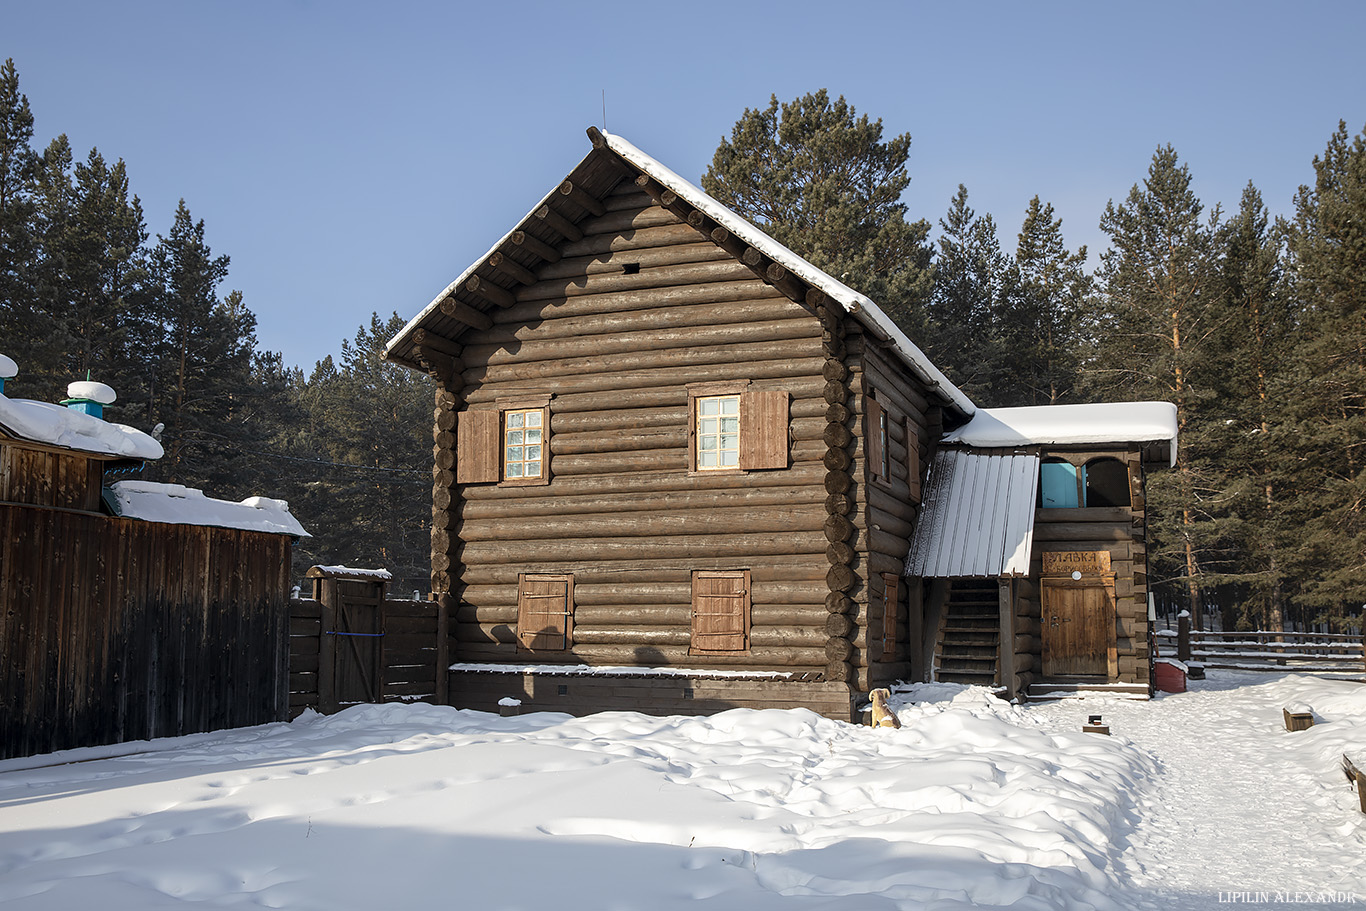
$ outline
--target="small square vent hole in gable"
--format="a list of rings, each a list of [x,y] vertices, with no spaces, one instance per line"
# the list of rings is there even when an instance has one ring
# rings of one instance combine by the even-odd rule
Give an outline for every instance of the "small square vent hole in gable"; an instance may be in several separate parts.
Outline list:
[[[627,262],[623,264],[623,269],[625,275],[638,274],[640,271],[640,263],[636,262]]]

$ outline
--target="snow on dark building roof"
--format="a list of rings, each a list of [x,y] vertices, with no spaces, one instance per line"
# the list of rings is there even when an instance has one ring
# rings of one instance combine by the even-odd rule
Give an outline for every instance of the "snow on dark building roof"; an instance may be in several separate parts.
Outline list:
[[[981,448],[1031,446],[1069,446],[1123,442],[1160,444],[1147,460],[1167,459],[1171,465],[1175,465],[1177,444],[1177,414],[1175,405],[1167,402],[1122,402],[981,409],[966,424],[944,435],[942,442],[949,444],[958,443]]]
[[[153,460],[163,456],[162,445],[147,434],[132,427],[114,423],[55,404],[24,399],[13,399],[0,394],[0,430],[13,438],[81,452],[118,458]]]
[[[131,480],[117,482],[105,489],[105,501],[112,513],[121,517],[168,524],[197,525],[257,531],[301,537],[311,536],[290,512],[286,501],[262,497],[252,497],[237,503],[207,497],[202,491],[178,485]]]

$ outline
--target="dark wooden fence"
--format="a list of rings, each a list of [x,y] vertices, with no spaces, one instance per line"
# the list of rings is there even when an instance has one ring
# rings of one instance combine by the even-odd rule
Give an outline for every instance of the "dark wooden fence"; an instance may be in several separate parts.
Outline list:
[[[1162,630],[1157,633],[1160,653],[1169,657],[1175,656],[1200,663],[1209,668],[1336,673],[1366,673],[1366,644],[1361,636],[1346,634],[1262,631],[1224,632],[1189,630],[1184,626],[1176,631]],[[1184,636],[1190,637],[1188,645],[1181,643]]]
[[[263,723],[286,718],[287,628],[290,540],[287,536],[239,530],[145,522],[48,507],[0,504],[0,758]]]
[[[384,598],[385,581],[316,567],[308,572],[314,581],[314,598],[297,598],[290,602],[289,639],[289,712],[292,719],[309,707],[327,714],[354,704],[399,701],[422,701],[443,705],[447,700],[448,637],[445,606],[440,602]]]

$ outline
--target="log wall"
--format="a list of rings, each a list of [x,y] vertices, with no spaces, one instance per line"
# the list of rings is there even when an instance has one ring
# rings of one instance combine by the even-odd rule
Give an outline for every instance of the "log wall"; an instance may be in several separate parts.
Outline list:
[[[437,398],[432,590],[452,592],[452,661],[749,668],[821,673],[828,663],[825,458],[827,451],[823,327],[810,306],[793,301],[626,180],[603,199],[605,212],[576,223],[582,237],[557,244],[558,261],[544,264],[508,305],[491,311],[491,325],[462,333],[461,371]],[[789,467],[738,474],[688,473],[688,384],[737,380],[790,394]],[[549,485],[453,484],[456,412],[490,406],[500,399],[550,392]],[[750,569],[752,590],[750,649],[731,655],[689,655],[692,570]],[[518,573],[571,573],[574,577],[574,622],[570,649],[531,655],[516,645]],[[452,698],[463,705],[462,682],[452,679]]]
[[[136,521],[62,509],[0,504],[0,758],[248,725],[284,719],[287,707],[287,601],[289,585],[290,539],[284,536],[237,530]]]

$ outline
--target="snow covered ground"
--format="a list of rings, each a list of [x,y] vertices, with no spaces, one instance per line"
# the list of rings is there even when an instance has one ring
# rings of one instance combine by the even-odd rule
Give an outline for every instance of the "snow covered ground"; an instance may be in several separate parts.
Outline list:
[[[1181,909],[1297,901],[1323,908],[1366,905],[1366,819],[1337,767],[1343,750],[1366,753],[1366,686],[1343,681],[1216,671],[1189,692],[1145,703],[1103,698],[1013,708],[976,689],[941,685],[909,688],[895,699],[904,728],[876,730],[833,722],[805,711],[735,711],[708,718],[605,714],[582,719],[548,713],[509,718],[421,705],[366,706],[285,724],[0,763],[0,903],[9,909],[268,907],[333,911],[449,907],[482,909],[890,909],[894,908]],[[1286,733],[1279,712],[1290,702],[1311,705],[1320,723],[1306,732]],[[1115,736],[1082,733],[1079,728],[1090,714],[1103,714]]]

